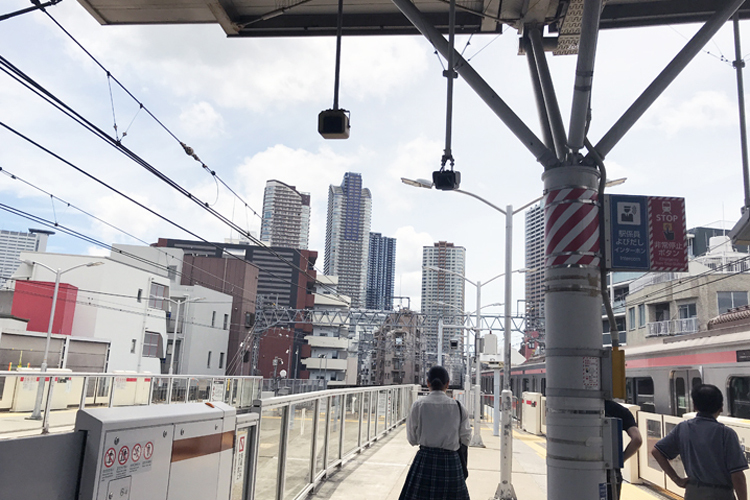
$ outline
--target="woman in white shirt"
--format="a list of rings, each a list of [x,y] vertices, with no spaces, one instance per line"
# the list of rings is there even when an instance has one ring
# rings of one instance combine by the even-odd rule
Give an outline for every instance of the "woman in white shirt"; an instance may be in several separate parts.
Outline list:
[[[419,445],[420,448],[413,461],[400,496],[398,500],[469,500],[469,495],[461,462],[458,454],[459,444],[469,445],[471,430],[467,412],[458,402],[447,396],[449,377],[447,370],[441,366],[434,366],[428,372],[427,381],[431,391],[428,396],[418,399],[413,405],[407,420],[407,440],[413,446]]]

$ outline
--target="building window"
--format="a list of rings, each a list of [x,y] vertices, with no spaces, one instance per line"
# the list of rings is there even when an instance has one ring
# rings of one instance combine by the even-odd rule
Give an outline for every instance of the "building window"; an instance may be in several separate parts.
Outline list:
[[[719,314],[722,314],[731,309],[743,306],[748,305],[747,295],[747,291],[730,291],[728,292],[717,292]]]
[[[210,370],[211,364],[212,351],[208,351],[207,360],[207,368],[209,368]]]
[[[634,330],[636,325],[635,320],[635,307],[632,307],[628,309],[628,322],[629,330]]]
[[[160,334],[151,332],[145,332],[142,353],[143,357],[151,357],[156,358],[160,357],[162,338]]]
[[[175,265],[171,266],[167,266],[168,276],[168,278],[172,281],[176,280],[177,274],[177,267],[178,266]]]
[[[223,325],[223,329],[226,330],[228,329],[229,316],[228,314],[224,314]]]
[[[215,327],[216,315],[216,311],[214,311],[212,312],[211,327]]]
[[[253,326],[254,320],[254,314],[250,312],[246,312],[245,315],[245,327],[249,328]]]
[[[156,283],[152,283],[150,288],[149,305],[150,308],[164,310],[166,294],[168,293],[167,286]]]
[[[640,328],[645,326],[646,322],[646,313],[645,304],[642,304],[638,305],[638,327]]]
[[[695,302],[690,304],[683,304],[678,306],[679,319],[685,319],[697,317],[696,306]]]
[[[221,369],[223,369],[224,361],[224,357],[225,355],[222,351],[220,354],[219,360],[219,364],[218,368]]]

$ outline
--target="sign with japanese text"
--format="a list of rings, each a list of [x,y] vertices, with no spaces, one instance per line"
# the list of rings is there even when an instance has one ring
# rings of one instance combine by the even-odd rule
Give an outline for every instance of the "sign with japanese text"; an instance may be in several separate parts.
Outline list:
[[[608,259],[608,268],[619,269],[645,270],[649,269],[649,251],[647,201],[647,197],[641,196],[631,196],[611,195],[605,198],[609,200],[607,212],[611,221],[611,245],[608,246],[611,259]]]
[[[635,196],[627,195],[605,195],[604,204],[606,265],[609,270],[632,271],[687,271],[687,237],[684,198]]]
[[[687,271],[687,257],[688,253],[686,233],[685,208],[684,198],[648,197],[649,211],[649,231],[650,241],[651,271]]]

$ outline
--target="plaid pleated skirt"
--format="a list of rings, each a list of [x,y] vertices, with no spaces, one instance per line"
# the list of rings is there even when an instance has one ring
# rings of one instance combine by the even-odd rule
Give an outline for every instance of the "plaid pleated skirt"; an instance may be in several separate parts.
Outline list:
[[[399,498],[399,500],[469,500],[469,495],[459,457],[457,452],[438,448],[420,447],[411,466]]]

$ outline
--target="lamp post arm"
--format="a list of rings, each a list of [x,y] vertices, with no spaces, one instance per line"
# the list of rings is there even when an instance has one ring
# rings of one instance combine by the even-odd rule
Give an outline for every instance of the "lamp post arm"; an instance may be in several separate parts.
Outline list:
[[[461,193],[474,198],[484,203],[494,209],[504,214],[506,213],[504,210],[485,199],[473,193],[455,188],[454,192]]]

